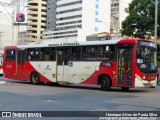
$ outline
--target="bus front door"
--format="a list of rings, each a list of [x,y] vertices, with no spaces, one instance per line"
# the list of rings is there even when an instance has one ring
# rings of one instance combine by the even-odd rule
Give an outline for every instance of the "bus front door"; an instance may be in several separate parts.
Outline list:
[[[133,46],[124,47],[120,46],[122,47],[118,47],[117,50],[118,55],[117,60],[118,58],[117,62],[118,60],[118,70],[117,85],[120,86],[132,86],[132,62],[133,50]]]
[[[69,48],[67,49],[63,49],[65,48],[61,49],[60,48],[58,49],[57,50],[57,82],[63,81],[64,82],[68,82],[68,66],[69,54],[69,50],[70,52]]]

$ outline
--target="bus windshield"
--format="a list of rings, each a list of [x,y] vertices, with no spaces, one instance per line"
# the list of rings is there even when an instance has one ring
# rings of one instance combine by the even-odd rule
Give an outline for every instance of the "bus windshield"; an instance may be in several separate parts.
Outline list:
[[[143,41],[138,41],[137,46],[137,55],[136,53],[137,59],[137,66],[141,72],[146,73],[151,73],[155,72],[153,73],[157,72],[157,69],[155,65],[156,60],[155,62],[154,57],[155,54],[154,54],[156,46],[154,43],[147,41],[149,42]]]
[[[3,59],[1,55],[0,58],[0,66],[3,66]]]

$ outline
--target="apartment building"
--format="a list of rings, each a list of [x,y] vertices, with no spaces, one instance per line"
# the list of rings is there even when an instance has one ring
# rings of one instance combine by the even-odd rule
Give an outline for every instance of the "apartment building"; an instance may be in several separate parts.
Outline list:
[[[46,30],[43,32],[42,37],[42,42],[61,42],[80,41],[86,41],[86,36],[99,33],[106,31],[106,32],[110,32],[110,1],[108,0],[58,0],[54,1],[52,0],[47,0],[47,17]]]
[[[121,24],[124,19],[125,21],[125,19],[128,15],[125,11],[125,9],[129,7],[129,4],[133,1],[131,0],[111,0],[111,26],[110,24],[112,31],[113,29],[113,32],[115,36],[115,37],[119,37],[120,35],[120,30],[122,29],[122,25]]]
[[[40,43],[41,41],[42,35],[41,37],[42,32],[46,29],[46,24],[47,18],[46,20],[47,5],[47,1],[45,0],[28,0],[28,23],[27,34],[28,42],[31,43],[31,42]]]

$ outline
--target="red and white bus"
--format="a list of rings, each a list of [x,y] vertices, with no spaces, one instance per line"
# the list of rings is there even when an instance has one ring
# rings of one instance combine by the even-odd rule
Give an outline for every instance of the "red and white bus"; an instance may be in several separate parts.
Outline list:
[[[62,84],[62,83],[85,84],[100,85],[103,90],[108,90],[112,87],[120,87],[124,90],[128,90],[129,88],[140,87],[155,87],[157,82],[157,67],[155,66],[154,55],[155,50],[156,46],[155,43],[146,40],[128,39],[121,39],[119,40],[96,41],[88,42],[80,42],[44,44],[25,45],[15,46],[9,46],[5,47],[4,54],[4,77],[6,78],[22,80],[30,80],[31,83],[35,84],[39,84],[42,82],[52,82]]]

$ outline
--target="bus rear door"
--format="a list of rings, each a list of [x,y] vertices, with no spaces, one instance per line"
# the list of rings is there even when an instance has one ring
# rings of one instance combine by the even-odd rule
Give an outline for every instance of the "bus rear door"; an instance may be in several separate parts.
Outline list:
[[[24,76],[24,71],[23,67],[24,69],[25,55],[25,50],[17,50],[17,58],[16,56],[17,60],[16,72],[17,74],[17,79],[19,79],[23,80],[25,75]]]
[[[127,46],[119,45],[117,49],[118,56],[117,58],[118,66],[118,70],[117,85],[120,86],[132,86],[132,61],[133,57],[132,59],[133,53],[133,46],[129,45]]]
[[[69,73],[68,69],[68,65],[69,57],[70,49],[68,48],[57,48],[57,61],[56,59],[57,63],[57,81],[69,82],[68,81],[68,71]]]

